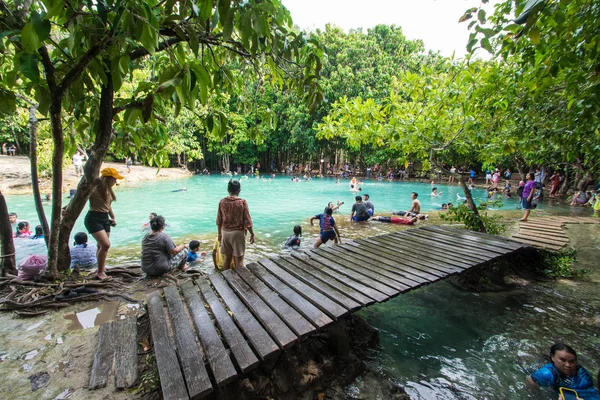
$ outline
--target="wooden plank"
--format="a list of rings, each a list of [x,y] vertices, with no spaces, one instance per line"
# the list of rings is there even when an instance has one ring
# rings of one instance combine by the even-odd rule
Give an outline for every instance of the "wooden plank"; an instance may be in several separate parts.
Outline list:
[[[343,260],[347,265],[357,265],[365,269],[381,275],[391,280],[389,284],[394,284],[398,283],[412,288],[426,282],[420,281],[416,276],[414,280],[406,277],[406,274],[399,270],[389,266],[383,263],[374,261],[372,262],[365,260],[365,257],[360,257],[356,256],[356,253],[352,253],[348,250],[357,248],[343,244],[344,247],[337,246],[326,249],[333,254],[341,261]],[[376,256],[377,255],[368,254],[372,259],[377,258],[378,260],[385,260]],[[363,256],[365,255],[365,251],[359,251],[358,253]],[[394,271],[389,271],[390,268]]]
[[[536,242],[532,242],[525,240],[521,240],[523,241],[523,243],[527,244],[532,247],[540,248],[554,251],[558,251],[562,249],[563,249],[564,246],[558,246],[550,245]]]
[[[353,279],[358,282],[370,287],[386,295],[387,297],[384,301],[400,293],[400,291],[369,277],[359,273],[351,269],[347,268],[341,264],[329,258],[323,257],[313,251],[308,251],[304,253],[311,259],[336,272]]]
[[[488,251],[478,248],[473,248],[472,242],[467,239],[459,237],[454,237],[450,234],[443,234],[432,231],[427,231],[419,232],[419,230],[414,230],[414,233],[410,236],[425,240],[430,242],[436,249],[452,251],[469,257],[475,259],[480,259],[483,263],[499,256],[500,254]]]
[[[220,273],[209,275],[209,279],[223,301],[232,313],[232,316],[254,349],[262,360],[267,360],[276,356],[280,351],[278,346],[242,302],[229,287],[223,278]]]
[[[381,256],[392,260],[399,259],[410,261],[412,265],[420,265],[432,274],[440,275],[441,278],[455,273],[462,272],[465,268],[460,268],[452,266],[442,266],[427,259],[427,254],[424,254],[410,246],[392,250],[380,245],[376,242],[369,239],[361,239],[359,243],[362,246],[371,250],[371,252],[377,252],[381,254]],[[410,240],[416,240],[413,236]]]
[[[173,400],[188,399],[188,395],[183,376],[177,358],[175,345],[168,331],[165,314],[161,298],[160,291],[155,291],[150,293],[146,296],[152,336],[156,360],[160,378],[163,399],[168,400]]]
[[[89,389],[98,389],[106,386],[108,380],[108,376],[112,370],[114,357],[114,346],[115,342],[112,330],[113,330],[114,323],[110,322],[101,325],[98,331],[98,339],[88,386]]]
[[[228,352],[223,344],[217,331],[195,287],[190,280],[181,286],[182,292],[190,314],[195,325],[200,341],[213,375],[215,381],[219,387],[221,387],[231,382],[237,378],[237,373]]]
[[[291,257],[303,263],[302,268],[317,277],[323,276],[323,279],[327,279],[324,277],[330,277],[348,286],[370,298],[378,302],[384,301],[388,299],[388,296],[368,286],[349,278],[345,275],[339,273],[333,269],[327,268],[307,256],[306,254],[298,252],[292,252]]]
[[[374,241],[376,241],[386,245],[393,249],[404,249],[408,246],[413,248],[416,251],[423,253],[428,254],[429,259],[447,266],[452,266],[464,269],[465,265],[472,264],[472,266],[477,265],[478,262],[471,260],[458,259],[453,255],[446,252],[436,252],[431,246],[424,243],[399,236],[392,238],[385,235],[383,236],[377,236],[370,238]]]
[[[271,260],[288,273],[320,293],[341,304],[350,311],[354,311],[361,308],[362,304],[356,301],[345,293],[341,292],[339,288],[322,282],[306,272],[298,268],[290,257],[282,257]]]
[[[564,234],[564,228],[550,228],[546,226],[528,223],[523,224],[523,223],[519,225],[520,230],[527,229],[540,231],[555,234]]]
[[[267,304],[232,270],[227,270],[222,272],[222,274],[238,296],[251,311],[261,323],[269,332],[281,348],[286,349],[298,341],[298,338],[291,330]]]
[[[475,259],[479,259],[485,262],[504,255],[511,251],[499,246],[492,250],[485,250],[482,245],[476,244],[471,240],[441,233],[433,231],[424,231],[422,232],[416,232],[414,236],[430,240],[437,241],[435,247],[449,246],[458,253],[462,253],[471,258]]]
[[[448,231],[444,231],[435,229],[422,228],[422,230],[433,234],[442,235],[445,237],[449,236],[453,239],[467,241],[468,246],[476,250],[482,249],[482,250],[500,255],[503,255],[507,253],[507,250],[504,245],[497,242],[490,242],[484,241],[478,238],[478,240],[473,240],[469,237],[465,237],[458,235],[462,233],[459,229],[458,232],[449,231],[453,233],[448,236]]]
[[[258,263],[289,286],[295,290],[313,304],[319,308],[333,319],[337,319],[348,313],[348,308],[338,303],[302,282],[281,268],[271,260],[267,259],[262,259],[258,261]]]
[[[182,301],[177,286],[169,286],[164,288],[164,293],[170,315],[179,357],[190,399],[197,399],[203,397],[212,391],[212,386],[210,379],[206,370],[203,358],[196,341],[196,336],[185,310],[185,307]]]
[[[315,330],[315,327],[303,316],[286,302],[275,292],[270,289],[258,278],[254,275],[245,267],[241,268],[236,268],[235,271],[268,305],[283,319],[296,335],[301,338],[305,336],[309,333]]]
[[[491,244],[493,243],[511,250],[517,250],[523,247],[521,244],[510,239],[500,236],[494,235],[490,235],[479,232],[471,231],[464,229],[460,229],[441,226],[434,227],[428,227],[428,229],[443,231],[444,233],[448,232],[452,232],[455,236],[460,237],[476,242],[481,242]]]
[[[321,328],[332,323],[334,321],[318,308],[269,272],[262,266],[256,263],[252,263],[246,266],[269,287],[285,299],[294,308],[318,328]]]
[[[332,287],[342,292],[363,307],[374,303],[375,300],[350,286],[347,285],[341,281],[337,280],[313,267],[309,264],[291,256],[289,257],[281,257],[288,262],[289,266],[281,265],[280,266],[296,276],[300,279],[305,279],[308,284],[309,281],[316,285],[315,279],[326,285],[325,288]]]
[[[359,245],[355,245],[355,241],[347,241],[347,242],[334,248],[332,246],[331,251],[344,255],[347,259],[360,261],[361,265],[367,267],[375,272],[386,271],[391,274],[390,276],[394,279],[411,286],[418,284],[428,283],[437,280],[437,277],[423,271],[409,267],[400,263],[396,259],[392,260],[382,257],[378,254],[374,254],[369,251],[365,252]]]
[[[552,239],[539,236],[531,236],[518,234],[514,234],[512,238],[527,240],[533,242],[537,242],[546,244],[551,245],[559,246],[563,246],[567,245],[570,241],[560,241]]]
[[[348,271],[353,271],[355,276],[351,276],[361,282],[365,282],[364,279],[367,278],[377,282],[382,285],[389,287],[398,293],[410,290],[411,286],[394,281],[392,281],[387,277],[381,274],[362,267],[354,262],[350,263],[340,258],[336,253],[325,251],[321,249],[314,249],[308,254],[316,254],[336,263],[344,265],[344,268]]]
[[[383,265],[391,265],[397,270],[409,275],[413,281],[417,281],[421,284],[437,281],[442,277],[446,276],[446,272],[441,272],[436,270],[432,270],[428,267],[424,267],[419,264],[415,264],[410,261],[395,257],[391,260],[388,258],[384,258],[377,254],[375,254],[369,249],[365,254],[365,244],[361,244],[355,241],[349,241],[340,247],[343,247],[357,257],[367,257]]]
[[[517,235],[525,237],[536,237],[543,238],[549,240],[555,241],[561,243],[569,243],[569,239],[566,235],[558,236],[550,235],[536,231],[522,230],[521,230],[516,234],[512,236],[514,237]]]
[[[519,229],[519,234],[536,235],[541,236],[566,240],[568,239],[568,236],[563,232],[553,232],[545,231],[529,228],[530,227],[524,228],[523,227]]]
[[[137,380],[137,325],[137,318],[133,317],[129,317],[113,322],[118,331],[115,337],[115,346],[116,346],[114,367],[115,375],[115,385],[118,390],[126,389],[133,387]]]
[[[241,371],[245,373],[253,369],[258,366],[259,362],[257,358],[231,318],[215,294],[210,288],[207,282],[203,279],[198,279],[196,283],[206,302],[209,306],[218,326],[234,357]]]

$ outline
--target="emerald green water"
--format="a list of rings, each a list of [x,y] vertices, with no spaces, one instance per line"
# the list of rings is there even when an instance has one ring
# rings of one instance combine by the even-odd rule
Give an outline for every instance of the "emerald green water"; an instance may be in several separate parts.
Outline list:
[[[347,222],[356,194],[369,194],[375,205],[376,214],[388,214],[394,211],[410,209],[411,203],[410,192],[418,192],[423,212],[440,210],[442,203],[457,202],[457,194],[463,195],[461,188],[457,186],[437,185],[441,197],[430,196],[432,187],[431,183],[366,181],[362,186],[363,191],[358,193],[350,190],[347,179],[338,183],[332,178],[315,179],[311,181],[291,182],[288,177],[280,176],[273,179],[241,179],[242,192],[240,196],[248,201],[258,243],[255,250],[262,254],[280,250],[281,246],[292,233],[294,225],[298,224],[303,227],[305,242],[312,244],[316,239],[318,228],[312,230],[308,222],[311,216],[322,212],[328,202],[344,201],[344,205],[334,216],[341,227],[347,228],[349,237],[368,233],[370,228],[377,230],[377,223],[348,226]],[[144,233],[141,228],[151,212],[155,212],[165,217],[168,224],[166,231],[175,241],[198,239],[207,245],[213,241],[217,231],[215,223],[218,203],[227,193],[228,176],[199,176],[178,180],[161,180],[142,182],[134,186],[116,186],[115,191],[118,200],[112,204],[119,225],[111,231],[112,248],[109,257],[135,258],[139,253],[139,245]],[[38,222],[31,195],[7,196],[9,211],[18,213],[19,220],[27,220],[33,228]],[[29,252],[36,253],[43,252],[43,245],[16,239],[18,258]],[[85,209],[72,232],[86,231],[83,224]],[[515,199],[505,200],[504,207],[514,209],[518,203]],[[482,189],[474,189],[475,198],[485,198],[486,192]],[[172,192],[185,186],[186,192]],[[50,204],[45,204],[46,212],[49,213]],[[68,202],[65,195],[64,204]]]

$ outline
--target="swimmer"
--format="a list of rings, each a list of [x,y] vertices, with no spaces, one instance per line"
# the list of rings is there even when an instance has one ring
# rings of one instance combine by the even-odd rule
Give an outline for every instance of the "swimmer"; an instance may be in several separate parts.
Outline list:
[[[172,190],[172,192],[183,192],[187,191],[187,188],[185,187],[183,187],[179,189]]]
[[[439,196],[444,192],[439,192],[438,194],[437,190],[437,187],[433,187],[435,188],[432,188],[432,191],[430,195],[433,196]]]
[[[528,387],[533,388],[537,386],[544,387],[553,387],[558,395],[564,391],[560,389],[570,389],[563,392],[574,394],[569,392],[576,391],[577,395],[576,397],[588,400],[600,400],[600,395],[594,386],[592,378],[589,372],[583,366],[578,365],[576,352],[571,347],[561,343],[557,343],[552,346],[550,350],[550,358],[551,362],[543,366],[528,377],[526,383]]]
[[[457,192],[456,196],[457,194],[457,200],[459,201],[466,200],[466,197],[461,197]]]
[[[441,210],[446,211],[444,210],[448,210],[448,205],[445,203],[444,202],[441,206]]]
[[[333,212],[338,211],[342,204],[343,206],[344,202],[340,202],[338,199],[337,203],[337,207],[336,205],[335,207],[333,202],[329,202],[327,207],[331,208]]]
[[[300,236],[302,236],[302,229],[300,225],[296,225],[293,229],[293,235],[289,237],[285,244],[284,243],[284,247],[289,248],[297,248],[300,246],[301,242]]]

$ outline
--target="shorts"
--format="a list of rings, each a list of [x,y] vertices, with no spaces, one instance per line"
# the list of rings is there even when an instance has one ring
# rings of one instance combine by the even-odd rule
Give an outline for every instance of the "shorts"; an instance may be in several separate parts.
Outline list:
[[[523,198],[522,201],[522,208],[526,210],[528,210],[532,209],[532,201],[528,200],[526,199],[528,198]]]
[[[368,220],[371,217],[367,215],[368,216],[362,217],[353,216],[352,220],[356,222],[360,222]]]
[[[103,230],[109,233],[111,230],[111,226],[109,216],[109,214],[105,212],[89,211],[86,216],[85,215],[84,224],[89,233],[92,234]]]
[[[76,174],[82,174],[83,172],[83,166],[81,165],[74,165]]]
[[[327,231],[321,232],[320,237],[321,241],[323,244],[330,240],[334,240],[336,237],[336,233],[333,229],[332,231]]]
[[[370,217],[374,216],[373,215],[373,209],[369,208],[367,211]]]
[[[225,255],[231,255],[235,257],[240,257],[244,255],[245,251],[245,232],[242,230],[231,231],[227,231],[223,230],[222,233],[221,247],[220,252]]]

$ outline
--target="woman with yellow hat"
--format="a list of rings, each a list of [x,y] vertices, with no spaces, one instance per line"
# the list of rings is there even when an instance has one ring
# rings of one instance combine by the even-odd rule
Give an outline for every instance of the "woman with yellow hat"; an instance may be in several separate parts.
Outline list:
[[[123,179],[124,177],[118,173],[115,168],[103,168],[101,172],[100,182],[91,195],[89,201],[89,210],[85,218],[85,227],[97,242],[97,261],[98,265],[97,276],[100,280],[108,280],[109,278],[105,272],[107,254],[110,247],[110,234],[111,228],[117,225],[115,216],[111,206],[112,202],[116,200],[116,196],[112,188],[116,183],[117,179]]]

